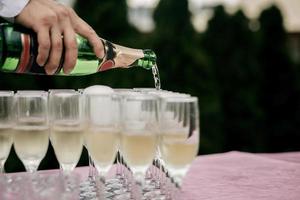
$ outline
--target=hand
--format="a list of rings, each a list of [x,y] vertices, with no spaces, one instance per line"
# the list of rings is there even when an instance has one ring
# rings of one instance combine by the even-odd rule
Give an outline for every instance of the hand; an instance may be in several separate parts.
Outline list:
[[[88,39],[88,40],[93,48],[95,55],[100,58],[104,58],[104,51],[102,43],[100,39],[92,28],[76,14],[72,8],[63,5],[53,0],[30,0],[29,2],[22,11],[16,18],[16,23],[20,24],[26,27],[34,30],[37,34],[37,39],[39,44],[38,49],[38,55],[36,61],[40,66],[44,66],[47,74],[54,74],[58,67],[62,56],[63,44],[65,47],[65,51],[63,69],[64,73],[69,74],[73,69],[76,63],[78,52],[76,38],[76,33]]]

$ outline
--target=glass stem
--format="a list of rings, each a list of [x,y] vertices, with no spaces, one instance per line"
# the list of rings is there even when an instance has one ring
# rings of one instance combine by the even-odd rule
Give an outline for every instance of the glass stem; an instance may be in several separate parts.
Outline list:
[[[183,177],[180,175],[175,176],[173,178],[175,187],[179,189],[181,189],[181,185]]]
[[[100,180],[104,185],[105,183],[106,179],[105,181],[105,176],[104,175],[100,175]]]
[[[134,176],[136,184],[136,190],[137,188],[136,195],[137,195],[136,199],[142,199],[143,195],[143,191],[145,183],[145,181],[144,174],[140,172],[136,172],[135,174],[134,172]]]
[[[33,173],[37,171],[38,166],[32,165],[27,165],[29,166],[25,166],[26,171],[30,173]]]
[[[89,176],[88,174],[89,178],[89,179],[93,179],[94,181],[95,177],[95,169],[93,161],[90,155],[89,156]]]
[[[164,185],[165,188],[164,189],[165,192],[164,192],[166,196],[167,199],[172,199],[172,195],[173,187],[172,177],[170,176],[169,172],[166,172],[166,177]]]
[[[5,173],[4,165],[5,161],[4,160],[0,160],[0,173]]]

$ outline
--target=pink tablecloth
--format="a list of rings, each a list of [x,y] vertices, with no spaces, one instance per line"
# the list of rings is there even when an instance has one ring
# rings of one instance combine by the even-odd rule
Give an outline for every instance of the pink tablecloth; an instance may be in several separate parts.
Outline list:
[[[183,188],[184,196],[183,200],[300,200],[300,152],[272,154],[254,154],[238,152],[231,152],[219,154],[201,156],[196,159],[190,169],[190,170],[185,179]]]
[[[182,200],[300,200],[300,152],[269,154],[255,154],[239,152],[230,152],[226,153],[201,156],[196,159],[192,165],[184,181],[183,188],[183,195]],[[88,167],[82,167],[75,170],[83,177],[87,177]]]

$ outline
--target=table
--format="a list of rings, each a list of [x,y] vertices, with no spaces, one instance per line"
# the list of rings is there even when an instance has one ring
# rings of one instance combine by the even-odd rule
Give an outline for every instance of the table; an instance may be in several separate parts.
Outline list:
[[[182,191],[183,195],[182,200],[300,200],[300,152],[281,153],[271,154],[256,154],[232,151],[232,152],[200,156],[196,158],[184,180]],[[88,167],[79,167],[75,169],[75,173],[78,173],[84,181],[88,174]],[[41,171],[41,173],[57,173],[57,170]],[[113,166],[111,171],[115,171]]]
[[[232,152],[217,154],[201,156],[196,159],[190,169],[184,181],[183,191],[184,193],[184,200],[269,200],[300,200],[300,152],[283,153],[273,154],[255,154],[239,152]]]

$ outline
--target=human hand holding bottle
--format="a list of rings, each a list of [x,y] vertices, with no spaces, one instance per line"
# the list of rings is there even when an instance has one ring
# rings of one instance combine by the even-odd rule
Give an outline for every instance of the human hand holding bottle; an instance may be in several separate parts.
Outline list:
[[[37,33],[37,39],[39,44],[38,51],[37,62],[40,66],[44,66],[47,74],[54,74],[60,63],[61,57],[64,56],[63,72],[67,74],[71,72],[76,63],[78,51],[77,49],[76,34],[78,34],[88,39],[89,42],[93,48],[95,55],[99,58],[104,58],[104,49],[101,40],[93,29],[75,13],[75,11],[71,8],[61,4],[53,0],[30,0],[21,12],[15,17],[15,22],[33,30]],[[63,55],[63,45],[65,49],[65,54]]]

